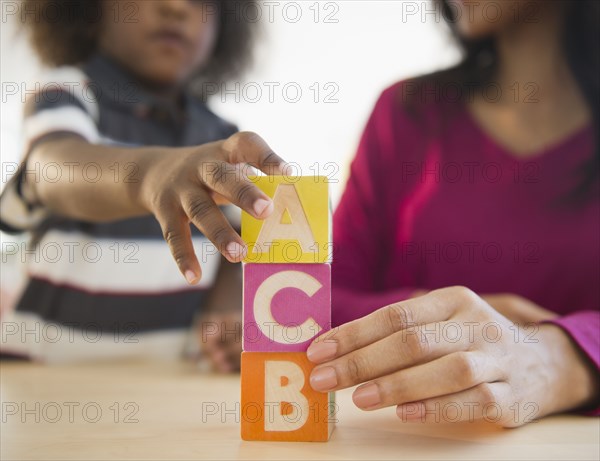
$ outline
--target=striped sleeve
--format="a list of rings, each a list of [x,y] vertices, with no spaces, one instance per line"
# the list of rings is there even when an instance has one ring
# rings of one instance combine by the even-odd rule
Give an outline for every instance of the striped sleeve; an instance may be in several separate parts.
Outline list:
[[[62,67],[49,71],[36,81],[37,91],[28,97],[25,104],[23,125],[24,149],[23,160],[19,168],[7,183],[0,197],[0,230],[9,233],[18,233],[34,229],[47,217],[48,211],[42,206],[28,203],[21,190],[22,183],[28,174],[36,174],[36,167],[31,165],[26,166],[27,155],[36,144],[53,135],[60,133],[70,133],[81,137],[91,143],[99,143],[100,135],[97,127],[98,117],[98,108],[94,88],[82,71],[75,67]]]

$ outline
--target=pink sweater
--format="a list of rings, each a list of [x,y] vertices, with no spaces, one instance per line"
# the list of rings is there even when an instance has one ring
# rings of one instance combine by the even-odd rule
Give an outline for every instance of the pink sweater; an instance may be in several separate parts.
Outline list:
[[[568,332],[596,366],[600,367],[600,201],[596,182],[592,199],[576,204],[559,203],[579,182],[575,169],[593,152],[593,132],[589,126],[534,156],[518,159],[483,131],[462,104],[445,102],[429,93],[418,105],[416,113],[409,112],[405,103],[406,83],[399,83],[384,91],[376,105],[364,132],[345,192],[334,216],[333,323],[337,325],[365,315],[380,307],[407,298],[414,289],[432,289],[462,284],[480,294],[503,293],[519,294],[560,315],[554,322]]]

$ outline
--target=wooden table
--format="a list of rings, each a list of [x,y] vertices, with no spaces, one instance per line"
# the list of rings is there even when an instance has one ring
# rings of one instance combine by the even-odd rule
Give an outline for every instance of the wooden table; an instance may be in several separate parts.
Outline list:
[[[396,418],[393,409],[365,413],[352,406],[350,391],[338,392],[339,422],[330,443],[245,442],[240,440],[236,409],[239,398],[239,376],[219,376],[202,374],[189,364],[136,363],[128,363],[67,366],[46,366],[23,363],[4,363],[0,365],[2,410],[1,459],[287,459],[291,460],[308,459],[441,459],[445,460],[520,459],[600,459],[600,419],[571,416],[552,417],[517,429],[505,430],[486,424],[441,425],[407,424]]]

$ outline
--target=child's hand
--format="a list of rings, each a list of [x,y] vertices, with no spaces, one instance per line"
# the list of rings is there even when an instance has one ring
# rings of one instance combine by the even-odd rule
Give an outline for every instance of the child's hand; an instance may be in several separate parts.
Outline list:
[[[271,199],[256,187],[247,177],[255,167],[267,174],[289,174],[287,164],[271,150],[264,140],[254,133],[240,132],[225,140],[194,147],[176,148],[154,147],[129,148],[91,144],[77,135],[67,133],[41,142],[32,149],[27,161],[31,168],[44,168],[48,165],[72,165],[69,175],[62,175],[58,181],[46,181],[24,180],[23,193],[31,204],[43,205],[56,214],[83,221],[102,222],[133,217],[151,213],[157,218],[178,267],[190,283],[195,283],[201,278],[201,270],[193,248],[189,223],[193,222],[230,262],[239,262],[244,258],[246,246],[221,212],[216,202],[224,199],[239,206],[256,218],[263,219],[272,214],[273,206]],[[135,177],[128,176],[124,181],[116,181],[112,174],[100,174],[96,181],[88,181],[83,168],[93,162],[101,172],[114,172],[115,166],[123,163],[136,165]]]
[[[308,349],[308,358],[319,364],[311,373],[311,386],[320,391],[341,389],[368,382],[354,390],[353,401],[360,409],[370,410],[397,405],[397,414],[404,421],[442,422],[449,421],[491,420],[504,426],[516,426],[548,414],[577,408],[590,403],[597,394],[594,378],[595,372],[565,332],[553,325],[541,325],[538,330],[521,330],[473,292],[463,287],[453,287],[433,291],[423,296],[387,306],[361,319],[348,323],[317,338]]]
[[[229,223],[215,202],[223,198],[237,205],[256,218],[264,219],[273,212],[273,204],[270,198],[255,186],[246,176],[253,173],[252,166],[267,174],[285,174],[286,163],[272,151],[263,139],[256,134],[242,131],[225,140],[191,148],[172,149],[141,157],[142,182],[134,193],[143,207],[155,215],[161,226],[164,237],[181,272],[190,283],[196,283],[201,278],[201,270],[192,243],[189,222],[193,223],[217,248],[230,262],[239,262],[244,258],[246,250],[245,244]]]
[[[242,350],[242,314],[240,309],[221,312],[214,312],[205,314],[200,317],[199,324],[199,331],[202,359],[206,359],[214,371],[223,373],[227,373],[239,371],[240,367],[240,358]]]

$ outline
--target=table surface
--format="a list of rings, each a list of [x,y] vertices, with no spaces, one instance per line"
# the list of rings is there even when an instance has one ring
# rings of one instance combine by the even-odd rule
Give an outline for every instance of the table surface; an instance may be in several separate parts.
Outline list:
[[[236,404],[239,400],[239,375],[223,376],[200,373],[193,365],[182,363],[114,363],[87,365],[44,366],[38,364],[5,362],[0,364],[2,412],[0,459],[287,459],[430,459],[459,460],[508,459],[600,459],[600,419],[575,416],[550,417],[517,429],[502,429],[486,423],[432,425],[402,423],[391,408],[375,412],[361,412],[351,403],[351,390],[338,392],[338,424],[330,442],[324,443],[245,442],[240,439]]]

